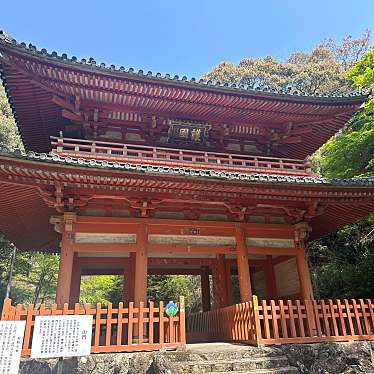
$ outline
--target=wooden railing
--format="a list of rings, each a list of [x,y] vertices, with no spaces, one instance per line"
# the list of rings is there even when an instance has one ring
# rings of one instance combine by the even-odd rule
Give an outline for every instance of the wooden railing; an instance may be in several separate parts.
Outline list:
[[[141,162],[145,164],[154,165],[176,167],[190,167],[243,172],[269,173],[304,176],[311,175],[310,163],[305,160],[266,157],[212,152],[207,152],[191,150],[126,144],[110,142],[96,141],[58,137],[52,137],[53,152],[61,155],[84,158],[91,158],[123,162]]]
[[[263,300],[258,306],[255,298],[254,301],[208,312],[191,315],[187,321],[187,336],[190,342],[202,339],[213,341],[241,341],[250,343],[261,344],[307,343],[329,341],[374,340],[374,305],[372,300],[334,300],[323,301],[309,300],[299,301],[285,300],[271,301]]]
[[[256,344],[256,335],[254,321],[253,311],[252,302],[232,305],[224,308],[193,314],[187,318],[187,337],[189,342],[218,341],[230,341],[247,342],[251,344]]]
[[[36,309],[31,303],[26,310],[21,304],[12,307],[10,299],[5,299],[1,316],[1,320],[25,320],[26,324],[22,355],[26,356],[30,355],[33,330],[36,316],[60,315],[93,315],[91,353],[114,352],[128,352],[146,350],[157,350],[169,348],[184,348],[186,343],[185,332],[185,321],[184,302],[182,297],[179,303],[179,313],[174,317],[166,316],[163,301],[156,307],[152,301],[146,306],[142,303],[137,307],[132,302],[125,308],[121,302],[116,309],[110,304],[104,309],[99,303],[94,308],[89,304],[81,305],[77,303],[73,309],[69,309],[68,304],[59,309],[55,303],[49,308],[42,304]]]

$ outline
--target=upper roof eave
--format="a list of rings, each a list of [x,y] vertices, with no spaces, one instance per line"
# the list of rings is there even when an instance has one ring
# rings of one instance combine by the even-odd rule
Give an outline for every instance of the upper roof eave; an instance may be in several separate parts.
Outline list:
[[[322,186],[326,187],[365,188],[365,187],[374,188],[374,176],[370,177],[349,179],[331,179],[309,176],[289,176],[270,174],[263,174],[232,172],[217,172],[216,170],[196,169],[177,167],[143,165],[140,163],[134,164],[92,159],[82,159],[71,157],[66,157],[50,153],[24,152],[22,151],[10,152],[5,149],[0,147],[0,162],[8,159],[15,159],[15,161],[26,161],[31,163],[52,164],[59,166],[77,167],[100,171],[121,171],[126,172],[152,175],[196,178],[208,180],[212,178],[230,182],[247,182],[255,184],[269,184],[318,187]]]
[[[50,53],[45,49],[38,50],[33,44],[19,43],[2,31],[0,29],[0,50],[7,51],[36,59],[43,63],[51,64],[82,71],[100,74],[106,76],[129,79],[135,81],[161,84],[171,86],[176,86],[196,90],[203,90],[218,93],[248,97],[253,97],[273,100],[286,101],[309,103],[324,105],[344,105],[361,104],[366,101],[370,93],[365,93],[358,91],[345,95],[305,95],[298,93],[272,90],[260,90],[247,86],[234,84],[230,85],[217,82],[208,82],[201,79],[197,81],[194,77],[189,80],[185,76],[181,77],[177,76],[171,77],[170,74],[161,75],[159,72],[155,74],[150,71],[145,75],[142,69],[137,72],[132,68],[125,69],[124,67],[117,68],[113,65],[106,66],[102,63],[98,65],[93,58],[79,60],[75,57],[70,58],[64,53],[60,55],[55,52]]]

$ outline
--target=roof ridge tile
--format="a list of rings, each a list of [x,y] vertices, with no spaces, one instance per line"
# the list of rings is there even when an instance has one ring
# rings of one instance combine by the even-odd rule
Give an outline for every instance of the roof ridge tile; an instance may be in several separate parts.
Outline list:
[[[294,183],[311,185],[312,184],[323,184],[329,186],[374,186],[374,176],[364,177],[360,177],[349,179],[328,179],[320,177],[290,176],[271,174],[248,173],[224,171],[220,171],[205,169],[198,169],[194,168],[147,165],[139,163],[135,164],[131,164],[127,162],[122,162],[103,160],[77,158],[69,156],[62,156],[53,152],[47,153],[40,153],[32,151],[27,152],[20,150],[10,151],[6,146],[0,146],[0,156],[10,157],[18,159],[37,160],[44,162],[91,167],[99,169],[115,169],[127,171],[136,171],[146,173],[154,173],[167,175],[174,174],[180,174],[191,177],[219,178],[226,180],[238,180],[252,182],[281,183],[286,184]]]

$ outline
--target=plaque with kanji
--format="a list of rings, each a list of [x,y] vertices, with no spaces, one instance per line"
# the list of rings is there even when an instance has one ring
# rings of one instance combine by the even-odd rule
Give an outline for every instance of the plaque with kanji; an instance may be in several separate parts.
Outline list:
[[[202,124],[190,122],[180,121],[174,121],[170,123],[169,132],[169,141],[177,143],[183,143],[204,144],[207,138],[210,125],[206,124]]]
[[[92,327],[93,315],[64,315],[62,316],[36,316],[34,330],[31,352],[31,358],[71,357],[89,355],[91,347]]]
[[[0,321],[0,374],[14,374],[18,373],[20,361],[26,321]]]

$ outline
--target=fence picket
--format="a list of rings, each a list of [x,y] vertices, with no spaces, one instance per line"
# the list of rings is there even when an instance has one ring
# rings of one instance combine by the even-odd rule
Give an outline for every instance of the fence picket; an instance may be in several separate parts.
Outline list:
[[[371,332],[371,331],[369,323],[367,316],[366,309],[367,305],[365,304],[364,303],[363,299],[359,299],[360,308],[361,308],[362,317],[364,321],[365,331],[365,335],[369,335]]]
[[[346,329],[345,320],[342,308],[341,301],[338,299],[336,300],[337,304],[338,311],[340,324],[342,335],[345,336],[347,335]]]
[[[116,344],[117,346],[121,346],[122,342],[123,322],[123,315],[124,313],[123,302],[120,302],[118,306],[117,321],[117,333]]]
[[[358,335],[363,335],[361,323],[359,314],[357,306],[356,300],[352,299],[353,309],[354,314],[355,318],[356,325],[358,330]]]
[[[328,298],[328,303],[330,311],[331,319],[333,327],[334,336],[336,337],[339,336],[339,333],[336,320],[335,307],[333,303],[333,300],[329,299]]]

